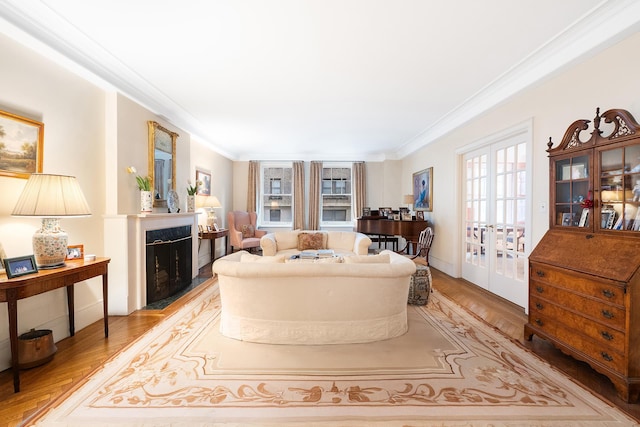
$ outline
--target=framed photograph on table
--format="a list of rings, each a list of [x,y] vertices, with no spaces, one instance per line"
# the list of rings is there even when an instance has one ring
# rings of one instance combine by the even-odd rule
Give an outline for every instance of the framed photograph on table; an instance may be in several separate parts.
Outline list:
[[[433,167],[419,171],[413,174],[412,181],[414,204],[414,209],[417,211],[433,211],[433,201],[432,197],[433,189]]]
[[[196,169],[196,175],[197,189],[196,194],[202,196],[211,196],[211,173],[198,169]]]
[[[37,273],[38,269],[36,264],[34,255],[30,255],[26,256],[12,258],[8,258],[4,259],[4,264],[7,275],[8,278],[12,278],[33,273]]]
[[[67,255],[66,259],[68,260],[75,259],[80,259],[84,257],[84,252],[83,245],[68,245],[67,250]]]
[[[422,221],[424,220],[424,211],[417,211],[416,214],[416,219]]]
[[[0,111],[0,128],[3,132],[2,133],[3,154],[0,158],[0,175],[5,176],[28,179],[30,174],[35,173],[41,173],[43,170],[43,146],[44,124],[36,121],[3,111]]]

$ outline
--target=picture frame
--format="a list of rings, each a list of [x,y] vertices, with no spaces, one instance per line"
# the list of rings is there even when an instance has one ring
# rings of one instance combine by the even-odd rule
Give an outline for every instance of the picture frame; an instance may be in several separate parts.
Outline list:
[[[424,221],[424,211],[416,211],[416,219],[422,221]]]
[[[196,194],[202,196],[211,196],[211,173],[200,169],[196,169],[196,180],[199,184],[197,186]]]
[[[362,216],[364,217],[371,216],[371,208],[369,207],[364,207],[363,209]]]
[[[395,221],[399,221],[401,218],[400,213],[394,213],[393,216],[393,220]]]
[[[573,214],[569,213],[563,213],[562,216],[562,226],[573,226]]]
[[[17,257],[11,258],[6,258],[3,260],[8,279],[38,272],[38,270],[34,255],[28,255],[26,256]]]
[[[0,159],[0,176],[5,176],[26,179],[33,173],[41,173],[43,170],[43,150],[44,124],[40,122],[0,110],[0,128],[3,134],[2,141],[4,145],[4,154]]]
[[[66,260],[78,259],[82,259],[84,256],[84,250],[83,245],[79,244],[81,245],[68,245],[67,250],[67,255]]]
[[[431,167],[414,173],[412,177],[412,184],[414,204],[414,211],[427,211],[431,212],[433,209],[433,167]]]
[[[1,241],[0,244],[0,274],[5,273],[4,261],[7,257],[2,245]]]
[[[403,211],[401,214],[401,219],[404,221],[411,221],[412,219],[412,214],[408,211]]]
[[[583,209],[579,223],[579,227],[584,227],[588,226],[589,222],[588,221],[589,212],[589,208],[583,208]]]
[[[380,207],[378,208],[379,216],[388,218],[391,216],[392,212],[392,208],[390,207]]]

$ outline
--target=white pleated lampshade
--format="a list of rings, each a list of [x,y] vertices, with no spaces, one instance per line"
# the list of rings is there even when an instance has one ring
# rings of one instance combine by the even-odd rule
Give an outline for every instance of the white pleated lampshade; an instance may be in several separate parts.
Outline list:
[[[32,216],[44,218],[57,218],[71,216],[86,216],[91,215],[90,210],[76,177],[70,176],[47,174],[31,174],[18,200],[12,213],[13,216]]]

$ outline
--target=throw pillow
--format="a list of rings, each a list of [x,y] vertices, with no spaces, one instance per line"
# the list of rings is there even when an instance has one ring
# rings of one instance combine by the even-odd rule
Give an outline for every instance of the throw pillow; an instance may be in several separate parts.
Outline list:
[[[344,263],[390,263],[390,254],[379,254],[377,255],[353,255],[344,257]]]
[[[246,238],[250,238],[255,237],[255,229],[253,225],[242,225],[241,232],[242,230],[242,235],[243,239]]]
[[[323,249],[323,233],[299,233],[298,236],[298,244],[297,249],[301,251],[311,249]]]

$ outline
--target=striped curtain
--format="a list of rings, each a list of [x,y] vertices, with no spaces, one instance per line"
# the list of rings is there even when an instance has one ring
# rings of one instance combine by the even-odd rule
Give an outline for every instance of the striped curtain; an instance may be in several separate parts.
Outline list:
[[[259,183],[259,161],[249,161],[248,182],[247,207],[247,212],[256,212],[257,202],[257,191]]]
[[[366,170],[364,162],[354,162],[352,167],[354,180],[354,186],[355,198],[354,209],[355,207],[354,217],[357,218],[362,215],[363,209],[366,205]]]
[[[293,229],[304,229],[304,206],[305,202],[304,195],[304,162],[300,161],[295,161],[293,164],[293,170],[294,208]]]
[[[310,167],[310,177],[309,200],[309,214],[308,229],[313,230],[318,230],[320,223],[320,205],[321,185],[322,169],[323,165],[321,161],[312,161]]]

